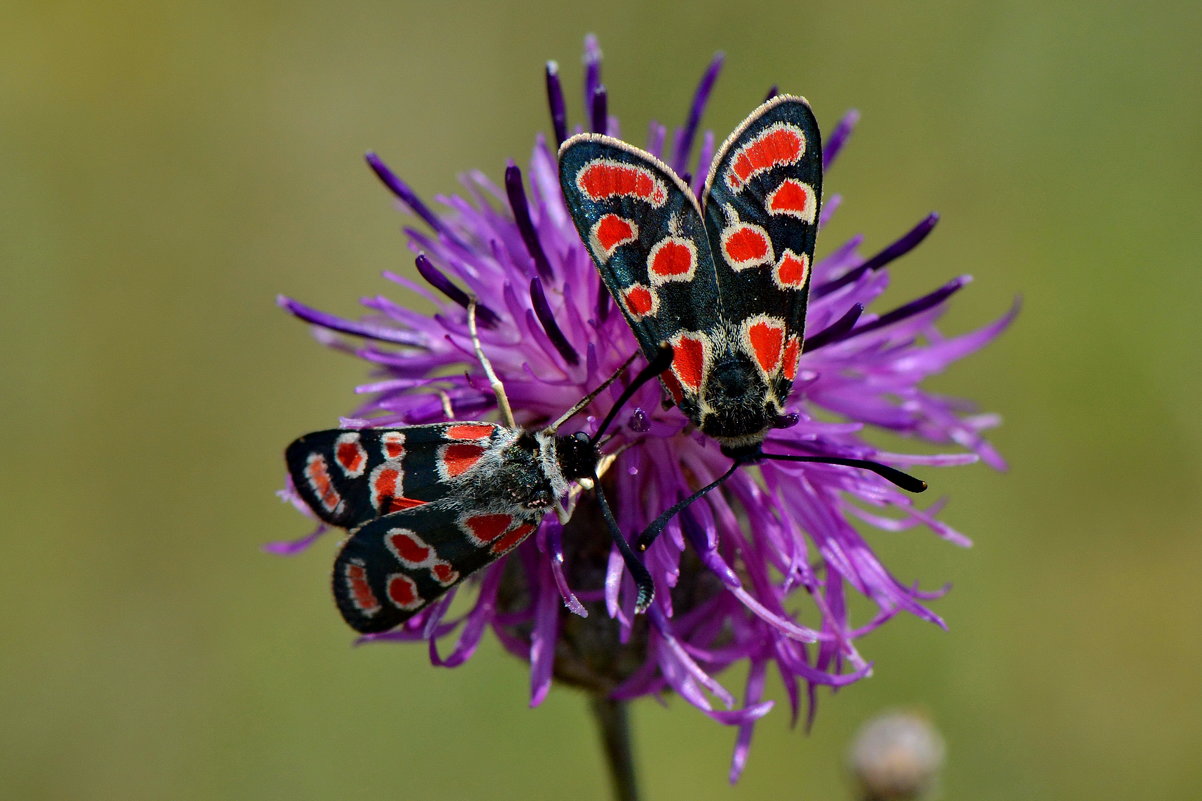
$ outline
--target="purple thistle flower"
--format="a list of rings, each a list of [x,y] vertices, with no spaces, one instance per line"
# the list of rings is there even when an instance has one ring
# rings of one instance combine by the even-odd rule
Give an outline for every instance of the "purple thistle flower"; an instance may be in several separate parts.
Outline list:
[[[795,721],[804,707],[811,722],[819,686],[847,686],[871,672],[855,641],[903,611],[944,626],[926,602],[941,595],[901,583],[883,566],[852,522],[888,531],[922,527],[956,545],[969,540],[936,518],[942,503],[918,509],[913,498],[871,472],[828,464],[766,462],[744,469],[676,517],[644,556],[658,591],[647,615],[636,615],[634,586],[591,495],[585,492],[566,527],[549,515],[535,535],[509,556],[473,577],[466,612],[451,614],[454,591],[395,630],[363,639],[427,642],[435,665],[456,666],[470,658],[487,632],[530,665],[532,706],[544,700],[553,677],[617,702],[673,690],[714,720],[738,728],[730,780],[744,768],[754,723],[772,708],[762,695],[770,667],[782,679]],[[447,210],[437,213],[372,153],[370,167],[423,227],[405,229],[423,285],[386,271],[385,278],[436,306],[433,317],[381,296],[362,299],[368,313],[356,320],[341,319],[283,297],[279,305],[315,326],[321,341],[355,354],[374,366],[374,378],[357,389],[366,399],[343,425],[383,427],[485,417],[497,405],[472,350],[466,319],[469,295],[479,299],[480,338],[520,423],[533,429],[554,419],[609,376],[639,347],[624,319],[617,313],[571,220],[560,190],[555,146],[570,133],[557,68],[552,62],[545,73],[554,140],[538,136],[526,171],[510,163],[501,186],[476,171],[464,178],[466,196],[437,199]],[[889,284],[889,265],[921,242],[938,221],[934,214],[875,255],[862,255],[860,236],[831,250],[814,265],[806,342],[789,408],[797,424],[770,432],[765,451],[874,460],[901,467],[967,464],[979,459],[1001,470],[1005,464],[981,434],[999,419],[919,388],[923,379],[990,342],[1008,326],[1017,309],[978,331],[947,339],[934,326],[950,300],[970,279],[962,276],[907,304],[879,311],[874,304]],[[731,463],[674,408],[663,408],[659,385],[645,385],[622,410],[606,452],[620,453],[603,480],[621,530],[632,538],[670,505],[724,473]],[[671,133],[653,123],[646,147],[701,186],[714,151],[714,134],[704,131],[694,158],[699,121],[721,66],[718,55],[702,77],[684,126]],[[591,130],[616,130],[600,75],[600,51],[591,37],[586,44],[585,106]],[[935,455],[883,453],[866,438],[874,428],[949,447],[952,452]],[[592,432],[618,392],[613,388],[570,425]],[[828,135],[828,161],[842,148],[857,118],[853,111]],[[719,682],[724,669],[743,662],[750,669],[740,695]],[[854,622],[848,610],[848,593],[865,596],[877,609],[869,620]],[[311,544],[313,538],[272,548],[286,553]],[[822,210],[825,224],[839,203],[829,196]]]

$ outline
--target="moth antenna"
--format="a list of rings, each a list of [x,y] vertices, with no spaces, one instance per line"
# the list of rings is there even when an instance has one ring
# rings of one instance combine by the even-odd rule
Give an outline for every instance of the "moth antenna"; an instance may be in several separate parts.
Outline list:
[[[641,551],[646,551],[662,532],[670,520],[691,504],[709,492],[716,488],[731,476],[740,467],[746,463],[736,460],[719,478],[675,504],[656,518],[639,536],[636,541],[636,547]]]
[[[623,535],[612,513],[599,480],[595,487],[595,495],[614,542],[620,553],[636,585],[636,613],[644,613],[655,597],[654,582],[649,572]]]
[[[820,463],[854,467],[868,470],[883,478],[902,489],[916,493],[925,491],[928,486],[926,482],[902,471],[874,461],[859,459],[828,456],[802,456],[779,454],[767,454],[761,453],[755,458],[782,461]]]
[[[694,502],[723,483],[740,467],[764,459],[773,460],[832,464],[867,469],[901,488],[911,492],[921,492],[928,488],[926,482],[901,471],[880,463],[861,459],[820,456],[795,456],[779,454],[756,453],[747,457],[735,460],[729,469],[717,479],[674,505],[657,517],[636,539],[636,548],[645,552],[661,533],[671,519]]]
[[[548,433],[555,433],[560,426],[589,405],[607,388],[617,379],[634,360],[639,354],[635,353],[630,356],[619,368],[560,417],[545,429]]]
[[[468,323],[471,340],[476,355],[484,371],[490,386],[496,398],[501,415],[503,424],[510,428],[517,428],[515,419],[502,383],[493,370],[490,362],[484,354],[479,338],[476,319],[478,302],[475,296],[469,296],[468,311]]]

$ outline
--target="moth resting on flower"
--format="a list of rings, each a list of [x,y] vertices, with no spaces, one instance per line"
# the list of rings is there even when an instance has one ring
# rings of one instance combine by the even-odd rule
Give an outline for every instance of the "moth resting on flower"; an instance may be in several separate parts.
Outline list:
[[[821,203],[822,163],[820,129],[805,98],[779,94],[759,106],[730,134],[713,159],[700,203],[687,183],[657,157],[615,138],[591,132],[571,137],[559,149],[560,180],[569,211],[606,285],[648,358],[668,345],[675,353],[670,367],[659,376],[672,400],[699,430],[720,442],[722,452],[736,460],[726,473],[658,517],[639,538],[639,548],[647,549],[673,515],[727,479],[739,465],[765,460],[820,462],[865,468],[910,491],[926,490],[926,483],[877,462],[838,456],[771,454],[761,450],[767,432],[796,424],[798,415],[784,413],[805,342],[805,313]],[[835,325],[850,330],[855,318],[838,320]]]
[[[764,460],[743,469],[677,407],[664,408],[662,387],[655,381],[635,389],[607,430],[606,455],[622,451],[601,481],[619,530],[628,538],[730,471],[728,478],[663,524],[662,535],[641,555],[657,591],[644,616],[636,614],[639,589],[592,493],[583,493],[567,526],[551,514],[518,546],[388,632],[368,635],[375,642],[421,642],[436,666],[461,666],[488,636],[530,664],[532,704],[543,701],[554,678],[607,699],[628,700],[671,692],[737,733],[732,778],[743,769],[754,725],[773,705],[764,698],[769,674],[777,676],[794,715],[813,714],[819,688],[849,685],[868,674],[869,664],[857,648],[862,637],[904,613],[943,626],[928,604],[942,592],[921,589],[918,576],[894,577],[872,550],[877,535],[910,536],[925,531],[958,546],[969,541],[941,519],[942,503],[920,509],[913,496],[864,466]],[[363,316],[346,319],[287,298],[280,305],[318,330],[321,342],[364,361],[373,373],[357,389],[361,400],[342,427],[396,428],[496,419],[497,402],[475,354],[466,316],[470,297],[478,298],[479,341],[512,403],[515,424],[529,431],[544,429],[645,347],[624,315],[640,308],[636,296],[616,312],[561,189],[557,150],[574,133],[622,137],[601,78],[600,52],[592,38],[586,46],[583,119],[569,121],[557,65],[548,65],[545,76],[552,134],[537,135],[529,159],[492,179],[477,171],[464,174],[464,193],[429,204],[372,153],[367,162],[410,217],[405,233],[420,282],[388,271],[384,276],[401,295],[366,297]],[[784,310],[763,313],[785,320],[783,353],[771,392],[788,427],[765,429],[762,452],[886,463],[906,470],[983,461],[999,469],[1005,464],[982,434],[999,419],[975,411],[967,401],[926,391],[923,381],[993,340],[1011,321],[1013,312],[976,331],[947,337],[937,321],[969,279],[960,276],[907,303],[881,307],[892,269],[932,231],[938,218],[929,214],[895,241],[824,243],[820,252],[807,253],[805,331]],[[640,145],[700,198],[718,147],[700,123],[722,64],[716,57],[705,70],[682,124],[671,130],[654,122]],[[839,207],[830,171],[853,129],[854,113],[827,129],[820,152],[823,197],[815,186],[813,228],[821,229]],[[595,433],[619,392],[611,386],[575,419],[581,430]],[[920,453],[885,453],[873,441],[877,431],[921,441]],[[774,262],[735,272],[737,278],[775,271],[781,252],[774,244]],[[719,678],[732,666],[742,685],[737,695]],[[740,86],[738,102],[748,109],[762,95]],[[779,278],[794,284],[801,269],[789,262]],[[681,186],[674,178],[661,178],[674,199]],[[699,231],[692,241],[714,250],[710,236]],[[802,345],[794,367],[789,342],[795,336]],[[721,414],[709,430],[729,434]],[[682,320],[681,333],[706,327]],[[286,496],[307,510],[294,487]],[[756,340],[773,340],[771,324]]]
[[[462,421],[391,428],[333,429],[302,436],[288,446],[285,457],[292,483],[301,499],[326,523],[347,529],[350,536],[338,554],[333,571],[334,598],[347,624],[365,634],[387,631],[410,619],[468,576],[502,558],[536,530],[546,512],[553,509],[560,524],[567,524],[571,513],[562,503],[573,480],[583,489],[595,489],[605,462],[597,443],[626,398],[666,366],[672,351],[665,350],[629,385],[595,435],[560,435],[557,430],[620,376],[618,372],[546,428],[532,432],[517,427],[504,390],[478,342],[474,301],[467,311],[474,349],[495,394],[504,423]],[[651,578],[609,517],[611,531],[638,587],[640,612],[655,595]],[[597,488],[600,503],[605,504],[603,492]]]

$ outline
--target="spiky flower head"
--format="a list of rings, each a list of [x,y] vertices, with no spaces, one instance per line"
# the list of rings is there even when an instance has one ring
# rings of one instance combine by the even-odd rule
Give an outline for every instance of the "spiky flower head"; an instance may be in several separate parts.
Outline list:
[[[531,704],[543,701],[554,679],[621,701],[672,690],[717,722],[738,727],[731,781],[744,767],[754,723],[773,706],[763,698],[769,667],[781,677],[795,721],[804,708],[812,718],[818,687],[850,685],[871,670],[855,646],[858,639],[903,611],[942,626],[926,603],[938,595],[901,582],[884,567],[858,529],[925,529],[955,545],[969,542],[904,492],[869,471],[832,465],[768,462],[744,469],[675,518],[645,556],[657,590],[647,614],[636,615],[634,587],[595,504],[585,492],[566,527],[549,515],[526,543],[462,587],[453,610],[454,591],[392,632],[367,637],[375,641],[428,641],[433,664],[454,667],[469,659],[488,632],[531,666]],[[511,162],[500,185],[477,171],[464,176],[464,195],[440,198],[437,212],[372,153],[367,163],[416,222],[404,230],[422,283],[392,272],[383,275],[403,292],[400,301],[382,295],[362,300],[367,312],[358,319],[342,319],[284,297],[281,306],[314,326],[320,341],[368,361],[374,376],[356,389],[366,399],[342,425],[383,427],[471,419],[492,414],[496,403],[473,352],[467,324],[469,297],[477,297],[481,345],[505,387],[519,423],[534,429],[558,417],[638,351],[637,342],[607,294],[569,216],[559,184],[555,150],[570,133],[557,67],[552,62],[545,73],[554,139],[538,134],[525,172]],[[1000,469],[1004,463],[980,433],[997,422],[994,416],[968,413],[969,403],[922,390],[922,380],[989,342],[1007,326],[1014,312],[975,332],[946,339],[934,325],[967,276],[896,308],[876,311],[892,262],[914,248],[936,225],[933,214],[875,255],[863,256],[861,236],[831,249],[814,266],[805,347],[788,410],[798,424],[771,432],[764,450],[875,460],[899,467],[958,465],[980,460]],[[602,480],[622,531],[633,537],[669,506],[725,472],[731,462],[674,407],[665,407],[661,387],[652,382],[624,407],[605,450],[618,456]],[[645,146],[700,188],[714,152],[714,135],[705,131],[696,150],[700,119],[721,66],[720,55],[706,69],[681,129],[652,124]],[[620,135],[600,77],[600,51],[590,37],[585,50],[586,129]],[[942,455],[884,453],[871,443],[873,431],[884,431],[947,447]],[[837,157],[857,118],[852,112],[825,137],[824,167]],[[602,395],[575,423],[591,433],[617,390]],[[740,698],[718,680],[726,668],[741,663],[749,668]],[[868,619],[853,621],[848,608],[851,593],[865,597],[877,610]],[[826,197],[821,224],[835,212],[839,198]],[[410,307],[416,298],[435,308],[433,315]]]

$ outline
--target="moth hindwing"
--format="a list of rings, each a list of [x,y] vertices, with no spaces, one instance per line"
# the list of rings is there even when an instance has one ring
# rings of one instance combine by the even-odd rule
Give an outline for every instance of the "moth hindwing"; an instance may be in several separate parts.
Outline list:
[[[590,440],[543,431],[531,432],[489,422],[455,422],[397,428],[320,431],[297,439],[286,450],[286,462],[297,493],[322,520],[351,531],[335,563],[333,582],[336,602],[346,621],[361,633],[388,631],[416,614],[464,578],[506,554],[534,532],[548,509],[557,507],[571,480],[592,476],[599,456]]]
[[[797,368],[804,337],[805,311],[821,201],[821,136],[815,119],[805,98],[782,95],[765,102],[743,121],[716,152],[700,203],[683,180],[658,158],[622,141],[600,134],[581,134],[568,139],[560,149],[560,179],[571,215],[604,281],[649,359],[664,345],[672,345],[675,357],[661,378],[676,404],[702,431],[717,439],[732,455],[757,452],[767,431],[780,423]]]

